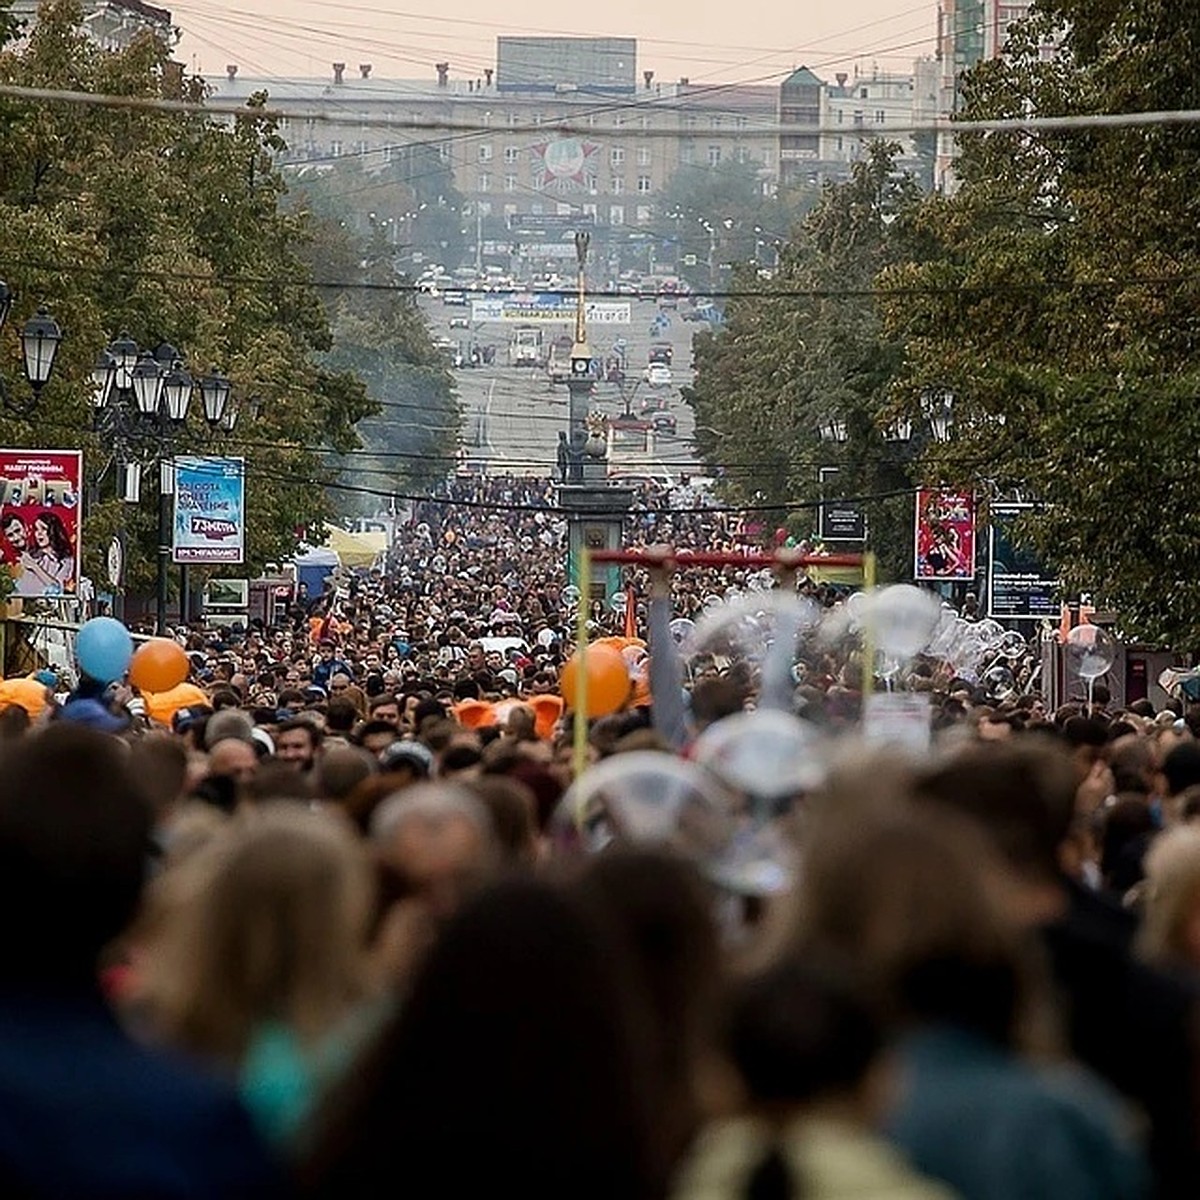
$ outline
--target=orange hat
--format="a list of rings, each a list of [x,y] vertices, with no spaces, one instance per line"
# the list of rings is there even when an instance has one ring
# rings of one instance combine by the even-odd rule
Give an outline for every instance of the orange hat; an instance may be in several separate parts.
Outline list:
[[[0,711],[11,706],[16,706],[24,709],[31,719],[36,719],[46,708],[48,704],[47,688],[37,678],[11,678],[0,682]]]
[[[472,699],[466,699],[454,706],[453,713],[459,724],[465,728],[473,730],[487,726],[494,726],[497,722],[494,706],[489,702]]]
[[[185,682],[167,691],[152,694],[142,693],[147,716],[156,722],[169,727],[176,712],[182,708],[194,706],[208,706],[211,702],[209,696],[198,686]]]
[[[554,730],[563,713],[565,706],[562,696],[550,694],[529,696],[524,702],[535,712],[535,732],[540,739],[547,740],[553,736]]]

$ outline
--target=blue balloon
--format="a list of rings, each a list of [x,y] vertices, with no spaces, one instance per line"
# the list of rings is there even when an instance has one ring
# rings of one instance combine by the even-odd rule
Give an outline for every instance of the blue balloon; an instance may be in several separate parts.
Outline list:
[[[128,669],[133,653],[132,638],[123,624],[111,617],[97,617],[85,623],[79,630],[76,640],[76,658],[81,672],[99,683],[107,684],[121,678]]]

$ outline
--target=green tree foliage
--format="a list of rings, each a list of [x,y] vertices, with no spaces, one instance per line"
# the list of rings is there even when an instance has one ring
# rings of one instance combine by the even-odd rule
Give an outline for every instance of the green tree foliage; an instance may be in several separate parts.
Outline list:
[[[749,277],[738,282],[756,294],[728,300],[725,325],[719,332],[699,335],[696,344],[697,380],[687,397],[696,412],[698,447],[715,471],[723,474],[728,495],[737,502],[791,505],[817,500],[819,467],[839,466],[837,491],[844,495],[879,497],[867,504],[872,539],[885,578],[903,578],[911,570],[912,496],[894,495],[910,486],[905,447],[885,440],[889,388],[904,358],[900,342],[884,337],[871,292],[877,274],[912,252],[920,194],[915,182],[894,170],[896,147],[877,143],[845,184],[829,185],[784,252],[780,271],[769,281]],[[830,421],[844,423],[847,439],[841,446],[822,442],[819,428]],[[807,537],[816,530],[816,512],[810,508],[790,522],[794,532]]]
[[[295,529],[318,526],[332,511],[322,483],[322,449],[351,450],[357,443],[355,424],[376,409],[355,376],[320,360],[332,348],[328,320],[298,251],[307,236],[306,217],[281,210],[283,183],[271,157],[280,145],[275,128],[249,106],[245,115],[223,124],[199,117],[0,99],[0,272],[19,295],[11,326],[18,327],[38,302],[46,302],[66,332],[55,374],[33,419],[0,415],[0,438],[7,445],[83,447],[93,480],[105,458],[91,428],[89,372],[100,349],[124,330],[146,347],[168,340],[182,351],[197,375],[218,363],[244,400],[256,399],[256,420],[243,418],[233,436],[212,435],[196,409],[176,449],[219,449],[247,457],[248,553],[252,567],[292,549]],[[203,86],[172,69],[166,48],[147,34],[122,53],[103,52],[82,36],[79,0],[46,0],[26,48],[0,53],[0,82],[142,97],[201,97]],[[105,538],[122,521],[135,538],[153,523],[153,513],[102,500],[92,505],[86,524],[87,569],[96,573]],[[11,382],[20,376],[16,335],[6,327],[0,369]],[[131,563],[133,585],[153,558],[148,545]]]
[[[893,393],[896,407],[917,414],[923,389],[948,386],[956,395],[956,437],[926,458],[928,477],[976,485],[985,496],[1022,488],[1047,504],[1026,532],[1042,553],[1060,566],[1069,585],[1118,610],[1128,631],[1190,645],[1200,636],[1200,555],[1192,513],[1200,414],[1200,195],[1196,185],[1200,126],[1185,126],[962,136],[961,189],[951,198],[931,199],[918,218],[923,252],[883,272],[881,284],[896,291],[884,307],[886,336],[907,346],[906,368]],[[1200,6],[1166,0],[1042,0],[1040,15],[1025,28],[1007,59],[982,64],[964,83],[965,118],[1093,114],[1200,108]],[[1038,44],[1054,28],[1062,33],[1062,51],[1054,62],[1041,62]]]

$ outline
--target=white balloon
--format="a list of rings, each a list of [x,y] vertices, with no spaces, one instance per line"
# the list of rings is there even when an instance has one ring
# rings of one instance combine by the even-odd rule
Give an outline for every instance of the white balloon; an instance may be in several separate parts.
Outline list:
[[[784,797],[811,790],[823,782],[828,771],[824,740],[816,727],[785,712],[767,709],[729,716],[709,727],[697,740],[693,749],[694,761],[706,767],[737,791],[761,798]]]

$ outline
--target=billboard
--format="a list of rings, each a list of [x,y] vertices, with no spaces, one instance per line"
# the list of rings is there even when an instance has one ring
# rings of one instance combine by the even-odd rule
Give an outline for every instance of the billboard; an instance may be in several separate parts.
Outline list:
[[[976,519],[974,492],[949,489],[919,489],[916,496],[914,580],[923,581],[973,581],[976,573]]]
[[[14,580],[14,595],[26,598],[74,597],[78,591],[80,571],[80,505],[82,474],[82,454],[78,451],[52,451],[5,449],[0,450],[0,557]]]
[[[541,92],[559,95],[580,92],[587,94],[630,94],[636,91],[637,39],[619,37],[501,36],[497,40],[497,63],[496,88],[498,92],[515,91]]]
[[[1019,517],[1033,509],[1032,504],[994,503],[990,507],[987,613],[989,617],[1004,620],[1058,620],[1061,614],[1060,582],[1055,574],[1043,566],[1033,554],[1015,545],[1011,537],[1012,525]]]
[[[180,564],[242,563],[244,558],[245,524],[244,499],[244,459],[209,456],[180,456],[175,459],[175,497],[172,548],[173,561]]]
[[[863,543],[866,539],[866,515],[860,504],[838,498],[837,478],[840,472],[838,466],[819,468],[820,493],[821,499],[818,511],[818,536],[822,541]]]
[[[473,300],[471,304],[472,320],[478,322],[574,322],[576,307],[575,297],[564,293],[544,293],[536,295],[515,295]],[[584,301],[587,323],[595,325],[627,325],[631,323],[631,304],[627,301]]]

